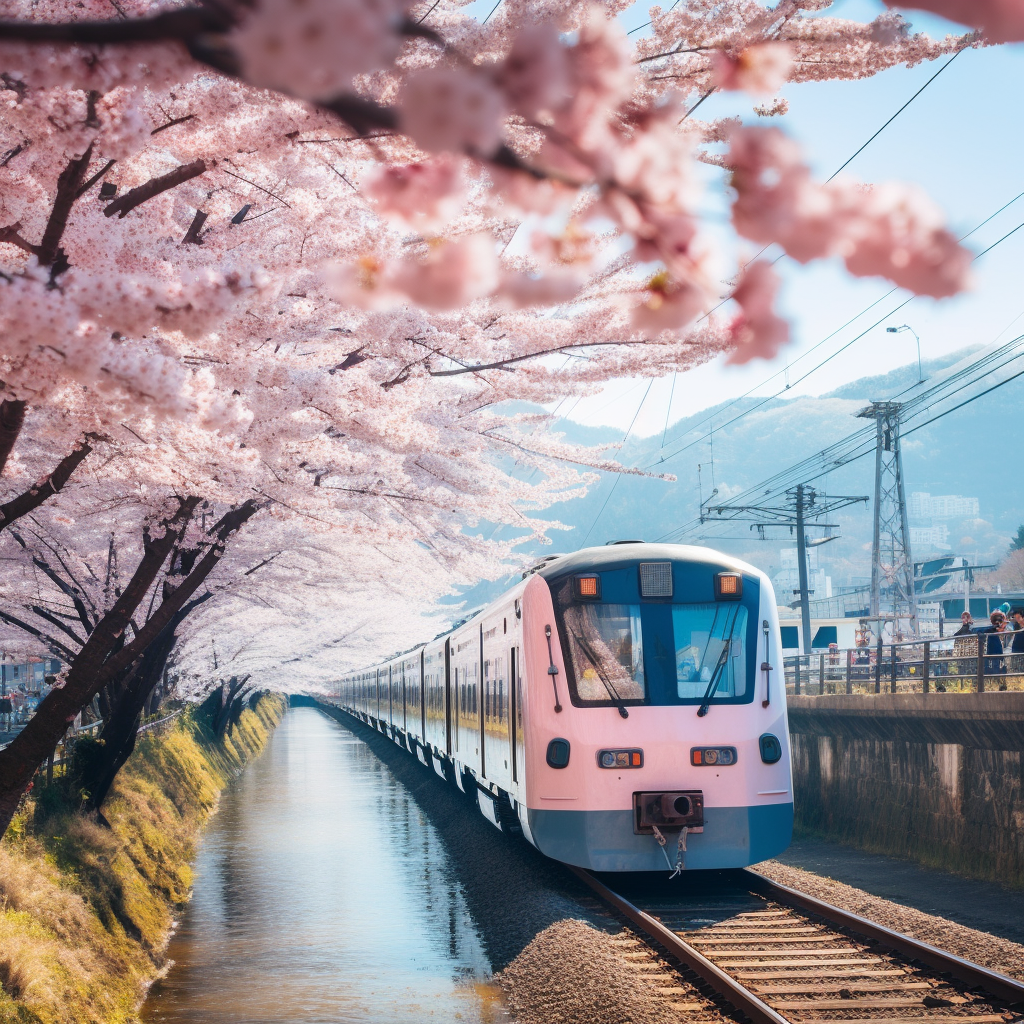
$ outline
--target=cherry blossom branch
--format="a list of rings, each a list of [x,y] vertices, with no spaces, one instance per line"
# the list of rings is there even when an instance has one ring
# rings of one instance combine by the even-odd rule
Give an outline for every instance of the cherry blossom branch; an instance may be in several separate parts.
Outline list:
[[[89,441],[107,440],[103,435],[88,432],[68,455],[64,457],[44,480],[38,482],[18,496],[0,505],[0,530],[6,529],[19,519],[42,505],[48,498],[59,493],[78,467],[94,450]]]
[[[147,17],[56,23],[13,21],[0,21],[0,39],[32,43],[73,43],[98,45],[170,41],[176,40],[186,43],[204,34],[228,31],[234,21],[225,9],[215,2],[200,6],[186,7]]]
[[[156,177],[141,185],[128,191],[104,208],[104,215],[108,217],[118,214],[123,219],[129,212],[150,199],[193,178],[205,173],[207,166],[205,160],[199,159],[189,164],[183,165],[163,175]]]
[[[69,626],[62,622],[58,617],[41,606],[35,604],[30,606],[30,610],[39,617],[52,624],[72,638],[80,647],[84,645],[85,641],[78,636]]]
[[[54,652],[70,662],[75,658],[75,652],[64,644],[47,634],[11,614],[0,609],[0,619],[10,624],[41,641]]]
[[[54,266],[62,255],[60,244],[73,204],[79,196],[91,158],[93,146],[91,143],[82,156],[71,160],[58,179],[56,193],[49,218],[36,254],[42,266]]]
[[[594,341],[553,347],[509,357],[484,364],[469,365],[447,370],[428,370],[429,376],[440,377],[452,376],[492,369],[499,369],[509,365],[527,360],[568,351],[580,348],[590,348],[616,346],[627,347],[650,344],[646,339],[632,340]]]

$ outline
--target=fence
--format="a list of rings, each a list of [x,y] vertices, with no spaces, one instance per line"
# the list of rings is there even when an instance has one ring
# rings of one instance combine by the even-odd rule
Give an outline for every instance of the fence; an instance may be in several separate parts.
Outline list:
[[[983,692],[987,690],[1024,690],[1024,653],[1011,653],[1008,648],[1014,633],[994,634],[988,633],[938,639],[909,641],[795,656],[784,658],[786,689],[791,694],[931,692]]]

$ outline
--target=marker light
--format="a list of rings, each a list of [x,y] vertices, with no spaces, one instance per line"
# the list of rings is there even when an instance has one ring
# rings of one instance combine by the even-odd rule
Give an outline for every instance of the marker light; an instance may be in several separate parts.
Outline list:
[[[691,749],[691,764],[695,766],[727,766],[735,764],[737,760],[737,752],[735,747],[696,747]]]
[[[580,576],[575,578],[576,595],[578,598],[591,599],[600,599],[601,594],[600,577],[596,576]]]
[[[643,767],[643,749],[613,749],[598,751],[598,765],[604,769],[635,769]]]
[[[742,596],[742,578],[739,573],[716,573],[715,580],[715,595],[717,600],[739,600]]]

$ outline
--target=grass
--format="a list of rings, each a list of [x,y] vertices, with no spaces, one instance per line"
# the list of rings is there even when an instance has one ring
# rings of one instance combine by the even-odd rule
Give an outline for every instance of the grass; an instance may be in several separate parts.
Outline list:
[[[145,992],[161,970],[164,950],[175,911],[189,899],[192,882],[191,863],[202,827],[215,809],[220,791],[264,745],[285,711],[284,697],[266,694],[244,712],[229,735],[219,740],[211,732],[212,708],[192,708],[162,732],[145,734],[119,775],[102,809],[110,829],[71,809],[60,798],[59,779],[50,788],[37,786],[0,844],[0,1024],[121,1024],[135,1021]]]

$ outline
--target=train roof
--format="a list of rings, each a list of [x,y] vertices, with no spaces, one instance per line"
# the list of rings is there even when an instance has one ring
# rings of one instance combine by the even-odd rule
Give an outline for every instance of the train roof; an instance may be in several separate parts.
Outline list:
[[[758,576],[763,576],[760,570],[746,562],[711,548],[702,546],[634,541],[614,542],[604,546],[585,548],[570,554],[559,556],[550,556],[526,572],[524,577],[535,573],[548,581],[572,572],[628,567],[649,560],[672,560],[705,563]]]

